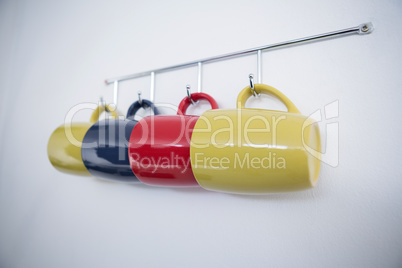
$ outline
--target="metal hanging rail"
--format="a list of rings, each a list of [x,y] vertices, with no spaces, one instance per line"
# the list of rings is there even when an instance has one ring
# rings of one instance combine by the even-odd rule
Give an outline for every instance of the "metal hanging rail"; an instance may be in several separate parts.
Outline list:
[[[114,102],[117,106],[118,82],[146,76],[150,76],[151,80],[151,87],[150,98],[152,102],[154,100],[155,78],[155,74],[184,68],[198,65],[198,92],[201,92],[202,78],[202,67],[204,63],[206,63],[223,60],[240,56],[246,55],[257,52],[257,77],[258,83],[262,82],[261,74],[262,64],[262,51],[265,50],[278,48],[293,45],[342,36],[354,34],[368,34],[372,32],[374,28],[371,22],[361,24],[358,26],[336,31],[326,33],[302,38],[292,40],[245,50],[202,59],[185,63],[162,68],[147,71],[108,79],[104,80],[106,84],[114,83]]]

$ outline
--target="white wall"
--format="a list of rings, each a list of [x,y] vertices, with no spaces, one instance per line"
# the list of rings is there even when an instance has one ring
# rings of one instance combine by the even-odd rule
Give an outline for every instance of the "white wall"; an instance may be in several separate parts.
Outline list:
[[[289,1],[139,1],[54,1],[2,0],[0,4],[0,81],[1,115],[0,128],[0,267],[253,267],[402,267],[402,241],[401,110],[399,106],[402,100],[401,49],[402,1]],[[197,188],[181,190],[103,182],[97,179],[71,176],[57,172],[47,160],[46,145],[51,132],[62,123],[67,112],[73,106],[82,102],[96,102],[101,94],[108,102],[112,101],[112,87],[102,84],[105,78],[166,66],[196,59],[354,26],[372,20],[376,29],[371,35],[346,37],[264,53],[263,82],[282,90],[306,116],[334,101],[339,101],[339,117],[332,121],[339,123],[339,165],[335,168],[323,163],[318,186],[314,190],[285,194],[258,196],[245,196],[216,193]],[[223,108],[234,107],[237,93],[248,84],[247,75],[256,71],[256,57],[246,57],[205,66],[204,90],[215,97]],[[159,75],[156,82],[156,101],[178,104],[185,94],[185,86],[188,82],[196,89],[196,68]],[[145,78],[122,84],[120,110],[125,111],[140,89],[147,98],[149,81]],[[279,103],[267,100],[253,105],[272,108]],[[77,114],[76,121],[88,120],[90,110]]]

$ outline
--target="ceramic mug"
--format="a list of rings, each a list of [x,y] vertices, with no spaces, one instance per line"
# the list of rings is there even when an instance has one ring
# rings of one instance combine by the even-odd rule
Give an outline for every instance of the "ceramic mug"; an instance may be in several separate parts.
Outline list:
[[[117,181],[128,182],[139,182],[131,169],[128,157],[128,145],[131,133],[134,127],[137,123],[133,116],[141,109],[151,108],[155,114],[159,114],[158,110],[151,101],[144,99],[140,102],[138,101],[132,104],[128,110],[127,115],[125,120],[120,120],[110,119],[99,121],[92,125],[86,133],[83,139],[83,144],[81,152],[83,162],[86,168],[93,176]]]
[[[101,113],[106,109],[111,112],[111,113],[114,118],[118,118],[117,112],[107,105],[105,106],[98,106],[91,115],[90,123],[81,123],[73,122],[70,124],[65,124],[58,127],[52,134],[49,139],[47,150],[49,160],[54,167],[61,172],[73,174],[77,175],[90,176],[90,174],[87,170],[82,160],[81,153],[82,141],[89,128],[97,121]]]
[[[178,109],[177,115],[165,115],[153,116],[141,119],[134,128],[130,138],[129,151],[130,164],[133,171],[139,180],[145,184],[157,186],[198,186],[191,169],[190,164],[190,141],[193,128],[199,116],[189,115],[184,114],[191,103],[190,98],[186,97],[181,102]],[[213,109],[217,109],[218,105],[212,97],[204,93],[194,93],[190,95],[194,101],[203,100],[207,100]]]
[[[253,95],[250,87],[244,88],[237,97],[237,109],[229,109],[211,110],[204,112],[195,125],[191,140],[190,152],[192,171],[199,185],[208,190],[240,194],[283,192],[307,189],[315,186],[317,182],[320,168],[320,160],[312,155],[309,150],[320,152],[321,148],[319,128],[313,120],[301,114],[294,104],[283,94],[273,87],[262,84],[255,84],[255,89],[258,93],[274,95],[284,103],[288,108],[287,112],[271,110],[245,108],[245,104],[248,98]]]

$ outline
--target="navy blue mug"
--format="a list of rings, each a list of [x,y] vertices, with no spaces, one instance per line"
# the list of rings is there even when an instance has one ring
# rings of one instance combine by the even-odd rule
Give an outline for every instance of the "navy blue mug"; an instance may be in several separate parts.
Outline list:
[[[141,109],[151,108],[155,115],[159,114],[158,110],[151,101],[143,99],[141,103],[138,101],[132,104],[128,110],[127,115],[125,120],[108,119],[99,121],[92,125],[86,133],[82,143],[81,154],[84,165],[93,176],[123,182],[140,182],[134,174],[130,166],[128,154],[128,148],[131,132],[138,121],[134,120],[134,115]]]

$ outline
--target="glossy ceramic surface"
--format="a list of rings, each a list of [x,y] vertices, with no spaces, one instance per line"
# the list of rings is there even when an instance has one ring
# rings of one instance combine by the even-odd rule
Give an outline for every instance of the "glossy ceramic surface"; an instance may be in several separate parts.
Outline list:
[[[125,120],[108,119],[96,122],[86,133],[84,138],[81,152],[83,161],[86,168],[93,176],[117,181],[128,182],[139,182],[131,169],[128,157],[128,146],[131,133],[137,122],[133,117],[139,109],[152,107],[154,114],[159,114],[157,109],[150,101],[143,99],[142,103],[136,102],[132,104],[128,110],[127,115]]]
[[[49,139],[47,150],[49,159],[52,165],[61,172],[73,174],[75,175],[90,176],[90,174],[87,170],[82,160],[81,153],[82,140],[88,130],[97,120],[102,112],[105,111],[105,107],[99,106],[92,114],[90,123],[79,123],[73,122],[70,124],[63,124],[54,131]],[[118,114],[113,110],[111,114],[117,118]],[[112,110],[111,107],[107,106],[108,109]]]
[[[301,115],[298,109],[288,98],[275,88],[261,84],[256,84],[255,88],[258,93],[276,95],[287,107],[289,112],[245,108],[246,100],[252,95],[250,87],[246,87],[240,92],[237,102],[237,109],[208,110],[196,122],[192,136],[190,152],[193,174],[198,182],[204,189],[232,193],[268,193],[301,190],[314,187],[317,182],[320,168],[320,160],[316,158],[307,151],[306,146],[319,152],[321,150],[319,129],[313,120]]]
[[[191,103],[187,97],[180,103],[177,115],[165,115],[153,116],[142,119],[139,122],[134,128],[130,138],[129,151],[130,164],[133,171],[140,181],[148,185],[165,186],[199,186],[194,177],[190,164],[190,142],[193,128],[199,116],[185,115],[187,109]],[[191,96],[194,101],[205,99],[211,104],[212,109],[218,108],[216,101],[209,95],[202,93],[193,93]]]

